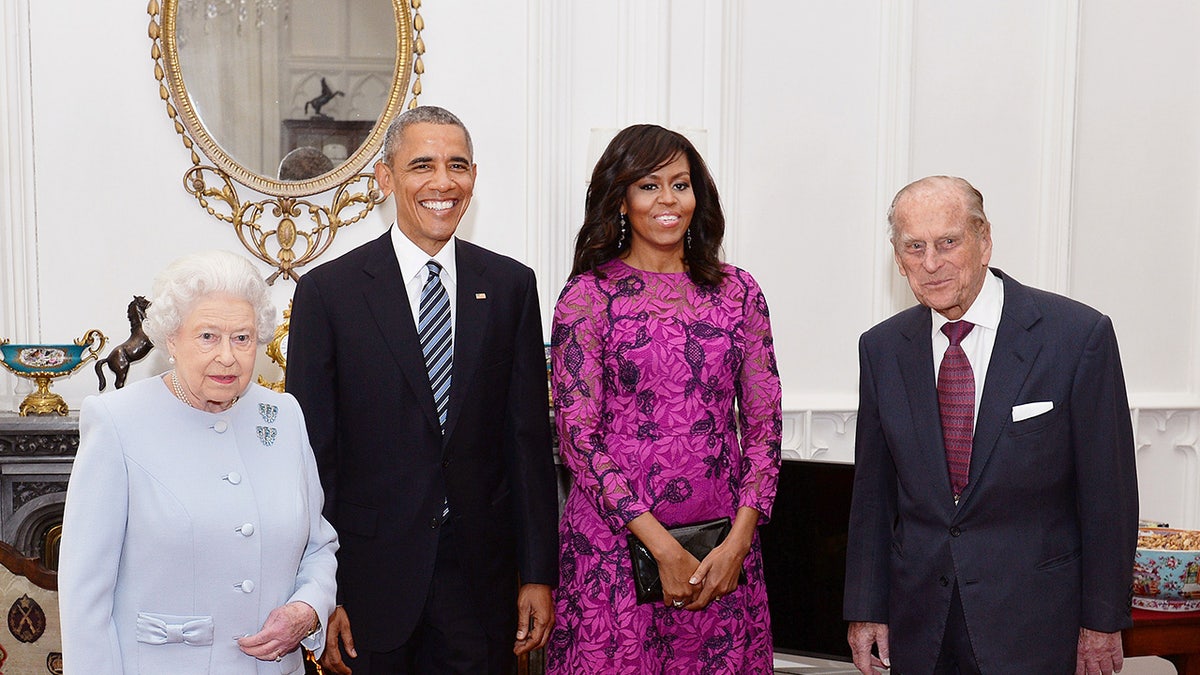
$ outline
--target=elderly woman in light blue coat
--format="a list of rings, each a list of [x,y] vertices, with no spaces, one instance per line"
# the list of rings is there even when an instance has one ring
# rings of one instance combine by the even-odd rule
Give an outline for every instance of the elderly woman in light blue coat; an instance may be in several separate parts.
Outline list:
[[[67,674],[251,674],[304,672],[300,644],[318,652],[325,643],[324,625],[334,606],[337,537],[322,515],[323,495],[299,406],[290,395],[276,393],[250,382],[257,348],[270,335],[275,317],[266,285],[248,261],[231,253],[215,252],[188,256],[170,265],[156,281],[144,328],[155,345],[171,354],[172,371],[84,401],[80,417],[80,444],[66,498],[59,576],[64,665]]]

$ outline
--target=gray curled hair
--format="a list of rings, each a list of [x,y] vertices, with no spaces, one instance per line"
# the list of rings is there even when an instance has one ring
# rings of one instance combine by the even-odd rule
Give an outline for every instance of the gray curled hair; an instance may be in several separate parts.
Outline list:
[[[253,265],[245,257],[226,251],[215,250],[184,256],[169,264],[154,280],[143,329],[153,344],[164,348],[168,338],[177,332],[197,301],[210,294],[223,293],[245,300],[250,304],[256,317],[256,339],[259,344],[265,344],[272,338],[276,321],[276,310],[270,299],[269,288]]]

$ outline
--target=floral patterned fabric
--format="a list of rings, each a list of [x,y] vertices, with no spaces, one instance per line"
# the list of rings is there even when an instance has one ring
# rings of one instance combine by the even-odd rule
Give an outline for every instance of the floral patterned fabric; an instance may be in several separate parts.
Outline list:
[[[552,332],[552,381],[561,457],[574,479],[561,522],[561,579],[556,595],[557,622],[547,649],[547,672],[561,674],[596,673],[771,673],[772,644],[760,545],[757,534],[744,564],[748,582],[699,613],[635,601],[625,523],[648,511],[667,527],[733,515],[742,505],[756,509],[766,523],[775,495],[780,459],[781,393],[765,299],[753,278],[742,270],[726,265],[727,278],[717,287],[696,286],[685,273],[648,273],[614,259],[600,268],[600,273],[572,277],[558,299]]]

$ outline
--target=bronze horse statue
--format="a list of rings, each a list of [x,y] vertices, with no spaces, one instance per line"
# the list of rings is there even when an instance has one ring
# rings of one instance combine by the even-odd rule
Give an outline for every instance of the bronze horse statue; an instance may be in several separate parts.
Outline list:
[[[115,375],[115,387],[119,389],[124,386],[130,364],[145,357],[152,350],[153,345],[142,329],[142,323],[146,315],[146,310],[150,304],[148,300],[142,296],[135,296],[126,309],[131,329],[131,335],[126,341],[113,348],[107,357],[97,362],[95,368],[99,383],[99,390],[104,391],[106,384],[103,367],[106,363]]]

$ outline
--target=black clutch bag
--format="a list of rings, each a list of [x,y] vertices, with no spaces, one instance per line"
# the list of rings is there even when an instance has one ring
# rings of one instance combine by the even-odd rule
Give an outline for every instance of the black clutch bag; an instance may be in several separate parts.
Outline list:
[[[643,543],[632,533],[626,536],[631,557],[633,577],[638,605],[663,601],[663,589],[656,560]],[[667,528],[668,532],[690,553],[698,560],[702,560],[718,545],[723,542],[731,529],[731,520],[727,517],[719,519]],[[739,575],[739,585],[746,583],[744,568]]]

